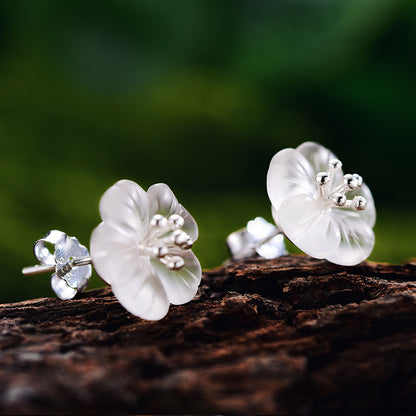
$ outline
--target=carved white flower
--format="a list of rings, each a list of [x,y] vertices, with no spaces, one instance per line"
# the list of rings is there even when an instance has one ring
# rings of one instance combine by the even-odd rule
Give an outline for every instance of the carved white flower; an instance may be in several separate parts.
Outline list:
[[[162,183],[153,185],[145,192],[137,183],[127,180],[121,180],[108,189],[101,198],[99,208],[103,222],[92,232],[90,248],[93,264],[99,276],[112,287],[113,293],[124,307],[133,314],[148,320],[159,320],[167,314],[170,303],[178,305],[190,301],[196,294],[201,278],[201,267],[199,261],[190,249],[198,234],[197,224],[185,208],[179,203],[169,187]]]
[[[283,233],[298,247],[306,253],[315,258],[324,258],[331,262],[345,266],[358,264],[369,256],[374,246],[375,237],[372,229],[376,219],[374,200],[369,189],[358,175],[343,174],[342,164],[331,151],[314,142],[307,142],[294,149],[288,148],[279,152],[272,158],[267,176],[267,191],[272,204],[272,212],[274,220]]]

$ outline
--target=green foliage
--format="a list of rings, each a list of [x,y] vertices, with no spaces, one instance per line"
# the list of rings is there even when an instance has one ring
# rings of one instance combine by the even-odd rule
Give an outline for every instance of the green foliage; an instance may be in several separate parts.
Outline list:
[[[333,149],[342,159],[347,170],[357,170],[371,187],[377,203],[376,247],[372,256],[373,260],[399,262],[416,255],[415,221],[411,207],[416,201],[410,182],[415,178],[413,164],[416,123],[414,112],[416,98],[414,44],[416,32],[416,4],[410,0],[299,1],[224,1],[180,0],[176,2],[116,0],[58,2],[53,0],[0,1],[0,170],[2,182],[0,201],[1,258],[2,267],[0,301],[51,295],[48,276],[22,279],[20,268],[33,263],[32,243],[51,229],[58,228],[88,244],[90,232],[99,221],[97,205],[101,194],[118,179],[131,178],[146,188],[154,182],[167,182],[200,224],[200,237],[195,247],[204,267],[214,267],[226,259],[225,236],[259,214],[271,219],[264,180],[272,154],[284,147],[296,146],[305,140],[315,140]]]

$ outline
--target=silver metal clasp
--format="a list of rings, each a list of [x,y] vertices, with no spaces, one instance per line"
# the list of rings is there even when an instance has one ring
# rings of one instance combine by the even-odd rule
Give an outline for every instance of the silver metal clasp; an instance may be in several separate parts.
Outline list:
[[[92,261],[87,248],[79,243],[75,237],[70,237],[58,230],[52,230],[43,238],[36,241],[34,245],[34,255],[40,264],[38,265],[23,268],[22,273],[26,276],[32,276],[45,273],[52,273],[51,280],[51,284],[52,288],[58,297],[62,299],[72,299],[79,292],[86,288],[92,273],[92,269],[91,265]],[[51,245],[54,248],[52,253],[50,249]]]
[[[238,261],[260,256],[267,259],[273,259],[288,254],[284,241],[284,236],[276,226],[268,222],[263,217],[256,217],[255,219],[248,222],[246,227],[231,233],[226,240],[226,244],[230,253],[231,260]]]

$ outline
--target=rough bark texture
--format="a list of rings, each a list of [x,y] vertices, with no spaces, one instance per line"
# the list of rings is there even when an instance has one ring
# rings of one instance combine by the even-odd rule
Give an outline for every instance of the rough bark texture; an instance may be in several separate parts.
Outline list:
[[[45,298],[0,306],[0,410],[4,413],[195,413],[284,414],[415,413],[416,390],[416,262],[395,266],[385,264],[365,263],[355,267],[346,268],[301,256],[287,256],[276,260],[251,260],[205,272],[199,294],[195,300],[183,306],[172,306],[167,317],[160,322],[146,322],[127,313],[114,298],[109,288],[91,291],[72,301]]]

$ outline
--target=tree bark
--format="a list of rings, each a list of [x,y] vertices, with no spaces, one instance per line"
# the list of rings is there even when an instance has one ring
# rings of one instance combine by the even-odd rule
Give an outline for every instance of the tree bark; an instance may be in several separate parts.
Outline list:
[[[157,322],[144,321],[126,312],[112,295],[110,288],[88,291],[72,301],[46,298],[0,305],[0,412],[5,413],[109,413],[300,414],[415,413],[416,390],[416,261],[397,266],[366,262],[354,267],[342,267],[304,256],[286,256],[275,260],[255,259],[227,265],[205,272],[197,297],[186,305],[172,306],[166,318]]]

